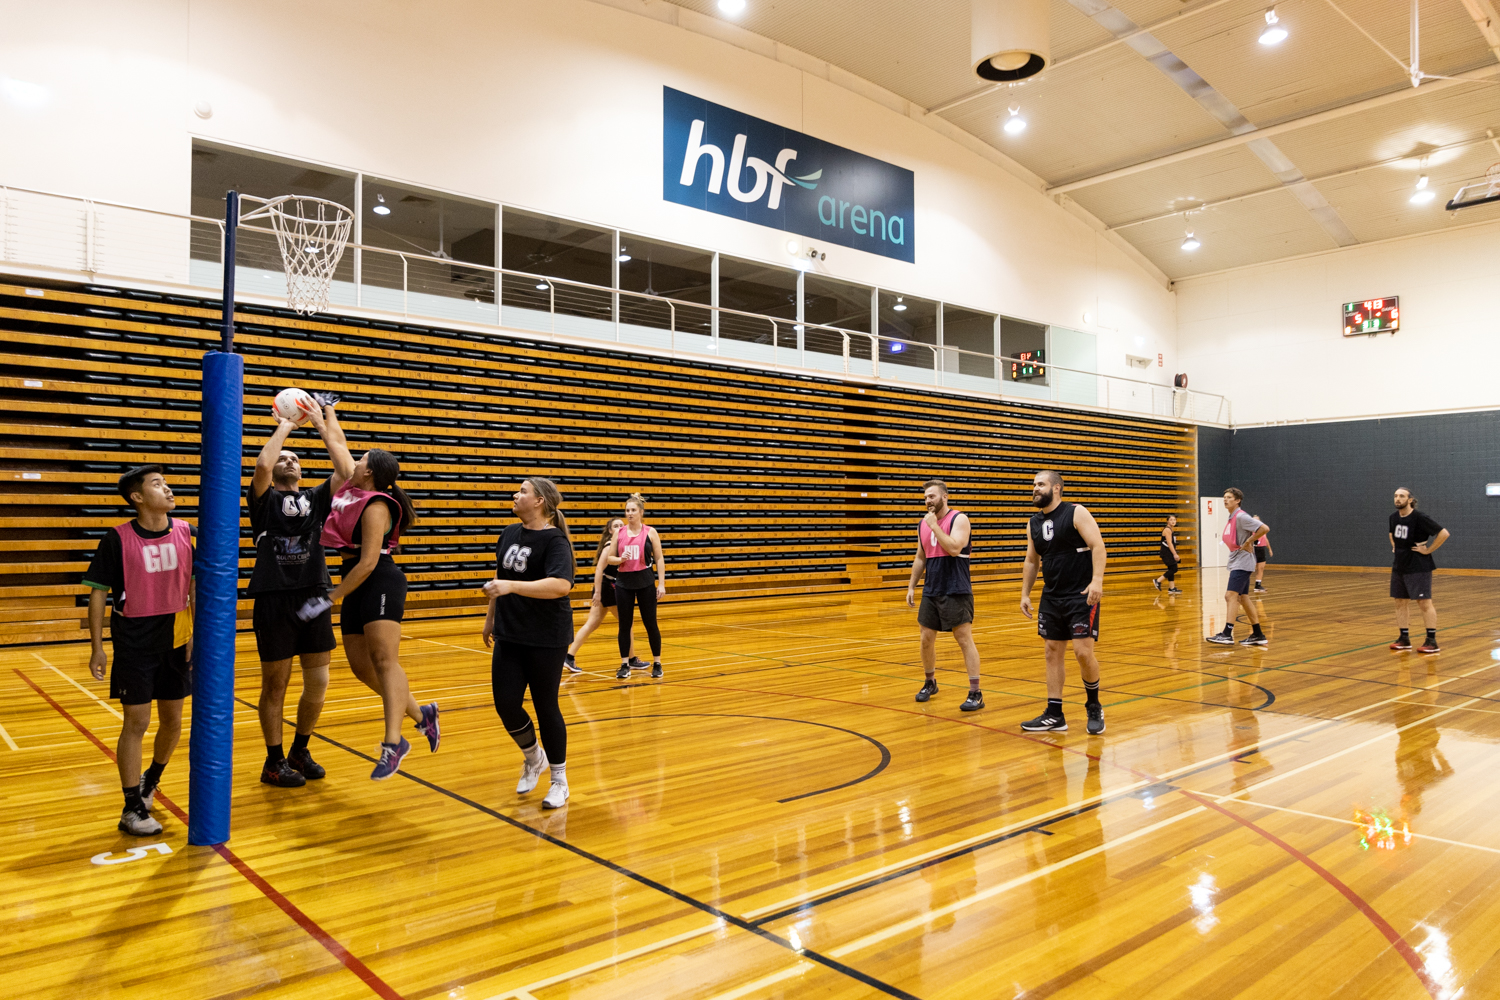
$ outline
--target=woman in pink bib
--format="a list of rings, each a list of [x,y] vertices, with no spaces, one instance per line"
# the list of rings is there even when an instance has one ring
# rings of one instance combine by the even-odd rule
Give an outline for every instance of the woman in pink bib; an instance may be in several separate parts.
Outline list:
[[[324,547],[337,550],[342,560],[341,581],[326,600],[340,604],[340,625],[347,657],[355,676],[382,697],[386,727],[372,779],[381,781],[394,775],[411,747],[401,733],[402,716],[411,718],[436,752],[440,739],[437,703],[419,706],[409,688],[408,679],[399,662],[399,646],[407,585],[405,576],[390,554],[397,549],[402,529],[416,525],[416,513],[410,499],[396,483],[400,468],[396,457],[382,449],[370,449],[356,464],[350,478],[336,493],[320,539]],[[313,610],[311,601],[305,611],[320,613],[326,603]]]
[[[651,676],[658,679],[664,675],[661,660],[661,636],[657,621],[657,602],[665,593],[665,577],[660,536],[655,528],[645,525],[643,521],[645,499],[640,493],[632,493],[625,503],[625,524],[617,531],[605,558],[619,557],[616,587],[617,615],[619,622],[618,647],[622,663],[616,675],[620,679],[629,678],[632,669],[631,654],[634,611],[639,606],[653,655]]]

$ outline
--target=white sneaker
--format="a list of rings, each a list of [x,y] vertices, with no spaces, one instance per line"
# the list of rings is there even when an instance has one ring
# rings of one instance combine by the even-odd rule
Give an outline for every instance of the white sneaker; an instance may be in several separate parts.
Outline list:
[[[517,794],[527,794],[535,788],[542,772],[549,767],[544,749],[539,748],[534,762],[529,759],[523,761],[523,769],[516,788]]]
[[[141,780],[140,789],[142,801],[148,813],[154,809],[154,796],[158,787],[154,785],[147,789],[144,777]]]
[[[565,805],[569,797],[569,789],[566,781],[553,781],[542,803],[544,809],[555,809]]]
[[[148,814],[144,815],[127,808],[122,811],[122,815],[118,825],[119,831],[135,836],[151,836],[161,833],[163,828],[159,822]]]

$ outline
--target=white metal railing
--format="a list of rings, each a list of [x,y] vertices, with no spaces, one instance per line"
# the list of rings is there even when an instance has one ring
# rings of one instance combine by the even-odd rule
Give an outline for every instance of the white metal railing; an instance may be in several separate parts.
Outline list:
[[[1068,406],[1224,426],[1232,422],[1227,398],[1147,381],[1042,363],[1046,374],[1026,379],[1009,378],[1010,365],[1020,359],[756,313],[394,249],[350,243],[335,275],[329,305],[541,334],[627,344],[659,352],[715,357],[734,362],[942,388],[985,396],[1045,401]],[[0,187],[0,263],[97,280],[118,279],[217,291],[222,284],[223,220],[11,187]],[[268,228],[239,226],[237,288],[246,299],[285,296],[285,279],[274,235]]]

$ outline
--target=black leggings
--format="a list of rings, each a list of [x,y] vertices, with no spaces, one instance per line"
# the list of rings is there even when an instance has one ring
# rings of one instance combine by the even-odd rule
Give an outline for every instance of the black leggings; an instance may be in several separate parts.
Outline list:
[[[1179,564],[1179,560],[1173,558],[1171,551],[1164,546],[1162,546],[1159,553],[1161,559],[1165,565],[1166,569],[1163,575],[1167,581],[1174,583]]]
[[[523,704],[524,695],[529,686],[540,730],[540,738],[550,765],[566,764],[567,737],[566,726],[558,703],[558,693],[567,646],[540,647],[497,641],[492,655],[492,684],[495,707],[507,731],[523,750],[533,745],[537,740],[536,730]]]
[[[632,590],[616,585],[616,610],[619,623],[618,644],[622,660],[629,656],[635,606],[639,605],[642,621],[647,633],[653,658],[659,660],[661,655],[661,636],[657,621],[657,597],[654,581],[650,586]]]

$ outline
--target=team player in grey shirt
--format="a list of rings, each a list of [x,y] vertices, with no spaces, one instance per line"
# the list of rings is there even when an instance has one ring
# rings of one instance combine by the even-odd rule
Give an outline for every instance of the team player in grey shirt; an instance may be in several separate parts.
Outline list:
[[[1221,539],[1230,550],[1228,583],[1225,597],[1226,605],[1226,617],[1223,631],[1206,637],[1209,643],[1234,645],[1233,629],[1240,606],[1252,627],[1251,634],[1239,644],[1249,646],[1267,646],[1268,640],[1261,628],[1258,611],[1248,596],[1251,580],[1256,568],[1254,549],[1256,541],[1268,533],[1268,526],[1242,510],[1243,492],[1236,488],[1228,488],[1222,496],[1229,516]]]

